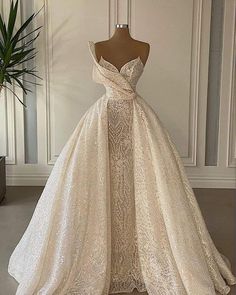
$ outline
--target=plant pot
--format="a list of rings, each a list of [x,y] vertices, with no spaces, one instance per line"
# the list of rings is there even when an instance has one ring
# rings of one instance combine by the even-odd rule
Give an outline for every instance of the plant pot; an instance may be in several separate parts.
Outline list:
[[[0,203],[2,202],[5,197],[6,193],[6,177],[5,160],[5,156],[0,156]]]

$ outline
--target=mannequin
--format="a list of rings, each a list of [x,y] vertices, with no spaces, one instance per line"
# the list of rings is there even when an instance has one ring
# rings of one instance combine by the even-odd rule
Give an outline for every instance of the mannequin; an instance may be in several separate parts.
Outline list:
[[[138,57],[139,56],[144,66],[147,61],[150,49],[150,44],[137,40],[133,39],[130,34],[128,24],[117,24],[115,31],[111,38],[107,40],[95,43],[95,48],[97,60],[100,60],[101,56],[112,64],[120,71],[121,67],[128,62]]]

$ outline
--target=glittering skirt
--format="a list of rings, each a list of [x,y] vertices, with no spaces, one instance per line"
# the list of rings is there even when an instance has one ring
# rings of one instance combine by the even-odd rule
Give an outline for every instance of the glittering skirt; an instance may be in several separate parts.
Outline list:
[[[105,95],[90,107],[81,119],[65,145],[56,161],[25,232],[10,257],[8,271],[19,284],[15,295],[106,295],[110,293],[131,292],[134,288],[152,295],[212,295],[217,292],[224,295],[229,293],[231,285],[236,284],[236,279],[224,257],[216,248],[207,229],[177,149],[168,132],[154,111],[142,97],[138,96],[134,99],[110,99]]]

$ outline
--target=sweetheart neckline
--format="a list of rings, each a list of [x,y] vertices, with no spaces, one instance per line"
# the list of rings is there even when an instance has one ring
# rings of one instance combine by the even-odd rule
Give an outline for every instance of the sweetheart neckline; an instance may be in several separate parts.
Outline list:
[[[105,61],[107,63],[113,67],[118,73],[121,73],[122,71],[125,67],[126,66],[131,63],[136,61],[136,60],[141,62],[142,67],[144,68],[144,65],[140,57],[141,56],[139,56],[135,58],[130,60],[123,65],[121,66],[120,70],[113,64],[107,60],[102,56],[101,56],[98,62],[100,65],[101,60]]]
[[[114,74],[115,73],[117,73],[121,74],[123,69],[129,64],[132,62],[136,61],[134,60],[139,60],[142,66],[143,71],[145,66],[145,65],[142,61],[139,55],[138,57],[137,57],[127,62],[122,66],[120,70],[117,67],[107,60],[102,56],[101,56],[99,61],[98,59],[95,52],[95,43],[93,41],[89,40],[88,42],[89,48],[89,50],[96,64],[97,64],[107,70],[109,69],[107,69],[100,64],[101,58],[103,58],[103,60],[112,66],[115,70]]]

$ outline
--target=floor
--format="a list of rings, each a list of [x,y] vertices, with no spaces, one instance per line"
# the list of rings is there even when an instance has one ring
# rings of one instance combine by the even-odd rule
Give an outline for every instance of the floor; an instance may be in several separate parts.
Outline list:
[[[11,254],[27,226],[32,215],[37,201],[44,187],[8,187],[6,199],[0,207],[0,235],[1,239],[0,248],[0,295],[14,295],[18,284],[7,272],[8,261]],[[195,193],[210,233],[218,249],[230,259],[233,271],[236,275],[236,213],[236,190],[226,189],[194,189]],[[230,295],[236,295],[236,287],[232,287]],[[135,292],[131,295],[138,294],[147,294]]]

